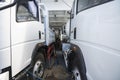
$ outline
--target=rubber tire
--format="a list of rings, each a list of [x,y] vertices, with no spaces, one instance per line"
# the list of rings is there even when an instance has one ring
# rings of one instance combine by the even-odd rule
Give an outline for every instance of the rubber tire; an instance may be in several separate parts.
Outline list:
[[[74,80],[82,80],[81,77],[81,75],[78,67],[77,67],[73,69],[72,71],[73,77],[74,75]],[[78,76],[78,77],[77,78],[77,76]]]
[[[44,57],[42,53],[38,53],[40,54],[36,55],[36,57],[34,58],[32,71],[33,75],[33,80],[38,80],[35,78],[42,78],[44,73],[45,67],[45,61]],[[41,77],[37,77],[39,76],[35,77],[33,70],[34,72],[34,68],[35,66],[37,61],[41,61],[42,63],[43,69],[43,73]]]

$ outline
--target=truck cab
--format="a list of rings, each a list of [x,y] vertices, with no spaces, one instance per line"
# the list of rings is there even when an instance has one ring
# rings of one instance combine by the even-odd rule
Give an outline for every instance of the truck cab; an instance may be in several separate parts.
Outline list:
[[[39,7],[41,7],[37,4],[40,4],[40,1],[32,0],[0,0],[0,38],[1,36],[0,41],[0,80],[9,80],[16,76],[18,74],[22,71],[27,67],[29,66],[32,60],[32,56],[34,53],[36,49],[36,45],[44,43],[43,44],[38,46],[43,46],[45,41],[45,34],[44,25],[41,20],[41,15]]]
[[[120,0],[74,0],[73,6],[71,11],[70,28],[70,43],[75,46],[74,47],[73,50],[77,51],[78,53],[78,55],[83,55],[82,57],[84,60],[85,66],[81,65],[84,63],[80,61],[82,60],[77,60],[77,64],[81,64],[78,70],[78,74],[79,73],[82,80],[119,80],[120,78],[120,77],[118,74],[120,73],[119,69],[120,63],[119,64],[120,58],[120,47],[119,42],[120,44],[120,38],[118,37],[120,33],[120,15],[119,17],[120,10],[119,5],[120,7]],[[86,78],[88,79],[84,79],[84,76],[88,77]],[[83,74],[83,70],[86,68],[86,69]],[[79,48],[79,51],[76,49]],[[75,47],[76,45],[78,47]],[[81,68],[83,67],[83,69]],[[78,77],[75,78],[78,78],[79,76]]]

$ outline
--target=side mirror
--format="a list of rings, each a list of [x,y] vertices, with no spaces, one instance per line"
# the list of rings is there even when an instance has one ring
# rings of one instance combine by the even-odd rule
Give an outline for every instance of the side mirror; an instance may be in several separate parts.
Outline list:
[[[0,11],[6,9],[15,5],[19,0],[15,0],[13,3],[0,7]]]
[[[74,14],[70,11],[69,11],[66,13],[70,14],[70,19],[73,19],[74,18]]]

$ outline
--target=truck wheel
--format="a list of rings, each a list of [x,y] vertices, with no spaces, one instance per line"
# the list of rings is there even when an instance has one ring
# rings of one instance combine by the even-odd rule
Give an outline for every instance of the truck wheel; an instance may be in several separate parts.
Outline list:
[[[34,62],[33,69],[33,80],[34,80],[38,79],[42,77],[44,73],[44,68],[45,70],[44,65],[44,61],[45,63],[44,58],[43,53],[42,55],[41,53],[37,55]]]
[[[81,80],[81,78],[80,73],[78,68],[74,68],[72,71],[74,78],[73,76],[74,80]]]

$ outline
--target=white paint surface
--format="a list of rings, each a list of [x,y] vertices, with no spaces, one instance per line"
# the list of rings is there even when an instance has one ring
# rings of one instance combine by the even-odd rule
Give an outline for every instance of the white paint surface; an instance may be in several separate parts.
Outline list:
[[[9,80],[9,72],[5,72],[5,73],[0,74],[0,80]]]
[[[120,36],[119,38],[120,30],[120,14],[119,16],[120,10],[120,0],[116,0],[94,7],[90,8],[86,10],[80,12],[79,14],[75,15],[74,16],[73,21],[72,19],[71,31],[74,31],[75,26],[77,31],[77,35],[75,40],[74,38],[74,32],[71,33],[71,43],[73,43],[77,45],[81,48],[85,61],[87,72],[87,76],[89,80],[120,80],[120,75],[119,77],[120,71],[120,50]]]

